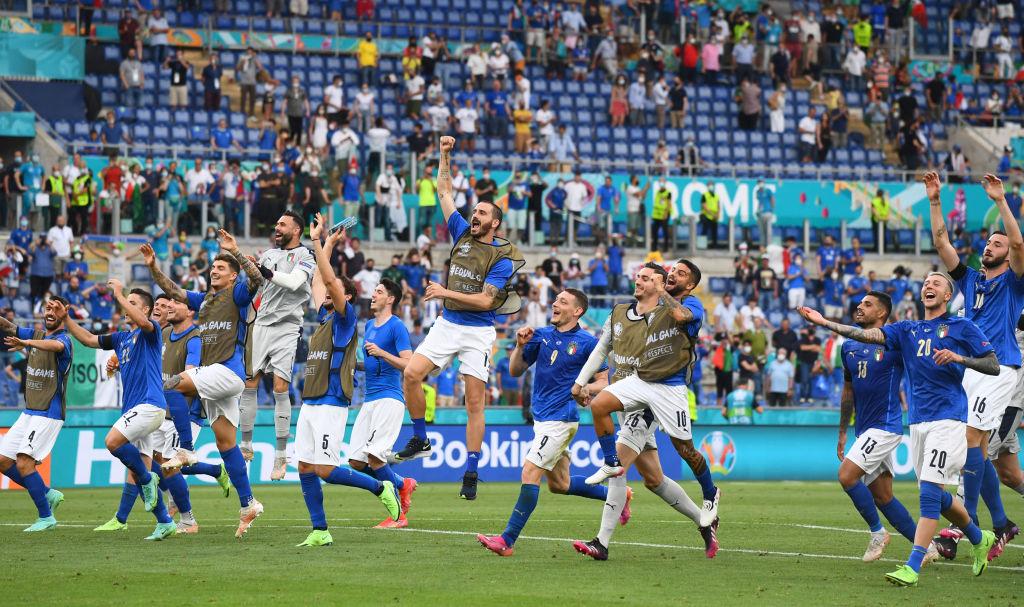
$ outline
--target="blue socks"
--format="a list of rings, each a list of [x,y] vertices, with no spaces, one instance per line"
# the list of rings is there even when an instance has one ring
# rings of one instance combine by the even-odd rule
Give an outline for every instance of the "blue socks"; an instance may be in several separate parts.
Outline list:
[[[426,427],[425,418],[412,418],[411,420],[413,424],[413,430],[414,436],[424,439],[426,438]]]
[[[147,484],[150,480],[150,472],[145,465],[141,455],[138,449],[130,443],[125,443],[110,453],[116,457],[132,472],[135,474],[137,479],[140,484]]]
[[[382,482],[364,473],[349,468],[335,467],[324,481],[328,483],[349,486],[364,489],[379,496],[383,490],[383,486]]]
[[[571,476],[567,495],[574,495],[602,501],[605,501],[608,491],[607,486],[602,484],[598,485],[587,485],[584,476]]]
[[[314,529],[327,530],[326,516],[323,506],[323,493],[320,478],[314,473],[300,473],[300,483],[304,500]]]
[[[597,437],[600,445],[604,459],[605,465],[612,466],[619,466],[620,462],[617,453],[615,443],[615,434],[610,434]]]
[[[906,564],[916,572],[920,572],[924,556],[927,554],[927,548],[914,544],[911,554]]]
[[[187,482],[181,474],[175,474],[164,478],[164,482],[173,499],[175,504],[180,512],[185,513],[191,512],[190,494]]]
[[[188,403],[183,395],[175,391],[173,392],[165,392],[165,397],[171,417],[178,435],[180,447],[189,451],[193,450],[193,441],[191,425],[191,420]]]
[[[982,532],[978,525],[972,522],[966,527],[962,529],[965,535],[972,545],[978,545],[982,540]]]
[[[241,506],[244,507],[248,506],[253,497],[244,460],[240,450],[237,445],[228,450],[219,452],[238,495]]]
[[[160,492],[157,492],[157,503],[152,512],[159,523],[173,523],[173,518],[168,513],[167,509]]]
[[[481,451],[467,451],[467,463],[465,473],[476,473],[478,469],[478,466],[481,455]]]
[[[909,512],[898,499],[894,498],[891,501],[878,507],[884,516],[897,531],[912,543],[915,541],[916,528],[916,524]]]
[[[505,531],[501,535],[507,546],[513,546],[535,508],[538,502],[540,489],[539,485],[522,484],[519,497],[511,515]]]
[[[17,468],[16,464],[12,463],[10,467],[5,471],[4,470],[3,475],[8,477],[9,479],[22,486],[24,486],[23,478]]]
[[[42,478],[37,472],[33,471],[32,473],[24,476],[21,484],[28,492],[31,498],[35,504],[40,518],[44,518],[53,516],[48,502],[46,498],[46,494],[48,490]]]
[[[972,521],[977,525],[977,511],[985,465],[984,455],[980,447],[968,447],[966,462],[962,470],[964,482],[964,504]]]
[[[871,492],[868,488],[862,481],[859,481],[851,487],[844,489],[847,494],[862,517],[868,525],[871,532],[879,532],[883,527],[880,521]]]
[[[400,490],[404,488],[404,478],[396,474],[388,464],[384,464],[383,466],[375,470],[371,468],[369,470],[371,475],[378,480],[383,481],[391,481],[394,485],[396,489]]]
[[[1007,524],[1007,519],[1000,495],[1000,482],[997,471],[990,460],[986,460],[984,463],[981,488],[980,494],[990,512],[993,525],[996,529],[1000,529]]]
[[[219,477],[221,472],[221,468],[220,465],[209,463],[201,462],[191,466],[182,467],[180,471],[184,475],[206,475],[215,479]]]
[[[129,515],[140,492],[138,486],[129,482],[125,482],[122,489],[122,494],[119,506],[115,516],[116,519],[123,524],[127,522]]]
[[[702,494],[704,500],[714,500],[717,493],[717,488],[713,481],[710,470],[705,461],[702,472],[699,474],[695,474],[696,479],[701,486]]]

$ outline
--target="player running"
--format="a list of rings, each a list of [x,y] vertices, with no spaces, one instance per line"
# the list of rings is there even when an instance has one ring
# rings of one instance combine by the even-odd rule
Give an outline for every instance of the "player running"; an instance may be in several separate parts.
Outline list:
[[[271,480],[276,481],[284,479],[287,467],[286,450],[290,431],[292,410],[289,391],[298,343],[301,335],[303,312],[309,301],[315,261],[310,250],[300,243],[305,224],[301,216],[291,211],[285,211],[276,223],[273,238],[276,247],[262,252],[257,265],[265,280],[258,297],[259,303],[251,333],[251,366],[247,367],[252,376],[247,379],[240,403],[240,420],[242,432],[241,450],[247,461],[252,459],[252,439],[257,408],[257,388],[260,380],[265,373],[273,374],[273,388],[276,447]]]
[[[193,311],[198,311],[199,329],[202,345],[199,367],[188,369],[166,381],[163,388],[180,392],[186,399],[199,397],[215,435],[217,446],[231,481],[237,491],[241,507],[236,537],[242,537],[265,507],[253,496],[244,459],[236,443],[237,428],[239,421],[239,397],[244,387],[243,347],[246,331],[243,312],[250,306],[254,293],[265,281],[254,263],[240,253],[233,236],[221,229],[220,234],[223,253],[217,255],[211,267],[209,292],[203,293],[184,290],[160,271],[151,245],[145,244],[139,248],[156,284],[173,300],[184,303]],[[244,268],[247,280],[238,276]]]
[[[344,235],[343,231],[331,233],[322,247],[320,241],[324,226],[320,215],[310,231],[320,279],[313,284],[313,300],[319,304],[320,325],[310,337],[301,407],[297,423],[295,450],[302,492],[314,529],[299,546],[325,546],[334,543],[327,525],[321,481],[361,488],[378,495],[392,520],[400,520],[402,513],[397,489],[390,480],[378,480],[363,473],[341,465],[341,450],[353,388],[357,346],[356,326],[357,312],[350,302],[356,292],[354,284],[347,276],[336,277],[330,264],[329,253]]]
[[[87,347],[115,351],[123,377],[122,414],[106,436],[105,443],[108,450],[129,469],[132,481],[139,486],[145,509],[152,512],[158,521],[153,533],[144,539],[158,541],[176,534],[176,525],[167,510],[158,488],[159,476],[151,470],[154,445],[154,434],[166,417],[167,407],[162,388],[163,382],[160,373],[162,351],[160,323],[149,318],[154,306],[152,295],[143,289],[132,289],[127,297],[123,294],[123,285],[118,279],[112,279],[107,282],[117,303],[123,312],[131,330],[97,336],[78,325],[69,314],[65,319],[65,326],[70,335]]]
[[[515,245],[494,236],[502,223],[502,211],[495,203],[478,202],[468,223],[456,210],[450,168],[450,155],[455,143],[453,136],[440,137],[440,160],[437,176],[437,192],[453,243],[447,288],[431,281],[426,290],[423,300],[443,299],[442,313],[410,360],[404,372],[404,392],[415,432],[404,448],[394,456],[397,461],[429,456],[431,445],[426,436],[425,415],[426,404],[421,385],[434,369],[448,367],[457,355],[460,362],[460,371],[465,381],[465,399],[468,417],[466,430],[467,460],[460,496],[468,500],[474,500],[477,494],[478,468],[485,425],[484,410],[484,395],[489,376],[489,358],[496,336],[494,321],[496,315],[514,313],[520,309],[520,298],[509,287],[514,275],[525,262]]]
[[[967,398],[962,384],[965,368],[995,377],[1000,373],[998,360],[992,346],[974,322],[946,314],[947,304],[953,294],[953,283],[946,275],[934,272],[926,275],[920,295],[925,309],[924,321],[903,321],[878,328],[863,329],[826,320],[819,312],[803,307],[798,310],[805,320],[862,343],[882,346],[900,353],[910,387],[908,413],[911,435],[911,457],[920,486],[920,512],[913,548],[906,564],[885,576],[890,583],[902,586],[918,585],[920,570],[937,527],[940,514],[961,528],[974,547],[973,573],[980,576],[987,567],[989,551],[997,539],[991,531],[983,531],[972,521],[963,503],[944,490],[944,485],[952,483],[963,467],[967,456],[966,422],[968,415]]]
[[[20,328],[0,315],[0,333],[6,334],[5,343],[9,348],[23,348],[28,350],[25,387],[26,407],[14,424],[0,440],[0,473],[24,487],[37,508],[38,518],[25,532],[38,532],[54,528],[58,524],[52,512],[65,500],[62,493],[47,486],[36,469],[37,463],[47,458],[65,421],[66,407],[65,397],[69,368],[72,360],[73,346],[63,326],[67,313],[68,300],[58,296],[50,299],[45,305],[44,330]]]
[[[933,241],[940,258],[964,296],[964,315],[978,326],[991,343],[1000,364],[999,376],[993,379],[969,368],[964,374],[964,386],[969,407],[967,423],[968,452],[961,480],[965,507],[976,523],[979,497],[983,497],[990,511],[998,541],[989,556],[994,559],[1001,554],[1004,546],[1018,531],[1006,517],[999,490],[999,476],[990,458],[999,454],[989,452],[989,434],[999,429],[1004,413],[1012,398],[1022,357],[1014,335],[1015,324],[1024,308],[1024,238],[1007,202],[1002,182],[994,175],[985,175],[981,183],[998,210],[1006,232],[996,231],[990,236],[982,257],[982,268],[980,272],[961,263],[955,248],[951,245],[943,218],[940,199],[941,183],[937,173],[931,171],[923,177],[929,199]],[[959,529],[944,529],[936,543],[941,555],[950,559],[955,557],[957,542],[964,536]]]
[[[513,556],[515,543],[538,503],[541,477],[545,475],[550,492],[606,500],[607,488],[601,485],[587,485],[583,476],[570,476],[569,446],[578,429],[579,419],[577,404],[571,395],[571,387],[598,340],[579,326],[579,320],[587,311],[589,304],[587,296],[577,289],[564,289],[555,299],[552,305],[551,325],[537,330],[527,326],[516,332],[516,344],[510,355],[510,373],[517,377],[523,375],[531,365],[536,365],[532,390],[533,442],[523,466],[520,495],[504,532],[496,536],[477,535],[477,540],[487,549],[501,556]],[[597,392],[607,385],[607,365],[602,365],[591,379],[590,390]],[[630,514],[628,508],[619,515],[621,524],[628,522]]]
[[[706,557],[713,559],[717,552],[717,499],[705,500],[705,509],[699,509],[677,483],[664,477],[658,457],[654,433],[660,424],[670,436],[676,449],[684,459],[696,452],[692,444],[686,385],[694,362],[693,350],[704,316],[703,306],[691,293],[702,278],[699,269],[687,259],[674,264],[671,276],[659,264],[649,263],[637,273],[634,303],[617,305],[605,325],[601,340],[572,389],[579,401],[590,398],[589,390],[579,382],[588,371],[611,353],[616,366],[611,385],[593,399],[592,409],[599,441],[605,456],[605,465],[586,481],[596,483],[610,478],[608,496],[598,536],[590,541],[576,541],[573,545],[576,550],[597,560],[608,560],[608,548],[619,514],[629,503],[624,473],[634,462],[644,478],[645,486],[697,525],[705,542]],[[620,429],[616,440],[611,434],[614,429],[609,414],[616,410],[625,412],[620,418]],[[681,342],[683,347],[678,353],[670,340]],[[711,475],[705,464],[701,474]]]
[[[841,354],[845,380],[842,394],[837,452],[841,463],[838,474],[839,482],[869,527],[871,538],[863,557],[864,563],[880,559],[891,536],[879,521],[878,509],[896,529],[913,544],[917,525],[903,504],[894,497],[892,488],[895,453],[902,440],[903,420],[899,393],[904,374],[903,358],[896,351],[847,339],[842,345]],[[854,312],[853,319],[861,329],[879,329],[885,325],[892,311],[891,297],[879,291],[869,291]],[[845,453],[848,427],[855,413],[856,440]],[[930,544],[924,565],[939,557],[934,544]]]

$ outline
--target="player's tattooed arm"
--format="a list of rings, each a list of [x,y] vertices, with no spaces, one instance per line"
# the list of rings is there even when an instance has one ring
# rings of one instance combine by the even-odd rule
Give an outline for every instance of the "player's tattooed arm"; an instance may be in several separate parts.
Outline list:
[[[155,253],[150,245],[147,243],[142,245],[139,249],[143,259],[151,273],[153,280],[167,296],[176,301],[187,303],[187,298],[185,292],[181,287],[162,272],[157,263]]]
[[[450,167],[450,159],[451,153],[454,149],[455,141],[454,137],[448,136],[442,136],[439,141],[440,157],[438,165],[436,186],[438,198],[440,202],[444,218],[446,222],[455,210],[453,191],[453,182]]]
[[[255,291],[261,287],[265,281],[262,273],[257,265],[249,258],[241,254],[239,250],[236,249],[230,252],[248,278],[250,291]]]
[[[675,320],[679,323],[683,324],[688,323],[694,320],[694,315],[692,311],[684,306],[677,300],[664,292],[660,297],[660,303],[669,308]]]
[[[944,365],[952,363],[956,363],[983,374],[994,376],[999,375],[1000,371],[998,359],[994,352],[990,352],[986,355],[982,357],[965,357],[947,349],[940,349],[933,352],[933,360],[938,365]]]
[[[930,221],[934,246],[947,271],[953,271],[960,263],[959,256],[950,241],[942,210],[940,195],[942,186],[940,178],[936,172],[927,172],[922,179],[925,185],[930,205]]]
[[[4,317],[0,316],[0,333],[11,335],[16,335],[18,328],[16,325]]]
[[[865,329],[856,326],[846,325],[834,322],[823,317],[821,313],[805,306],[798,309],[798,311],[804,319],[813,324],[823,327],[840,335],[860,342],[881,345],[885,345],[885,336],[882,330],[877,328]]]

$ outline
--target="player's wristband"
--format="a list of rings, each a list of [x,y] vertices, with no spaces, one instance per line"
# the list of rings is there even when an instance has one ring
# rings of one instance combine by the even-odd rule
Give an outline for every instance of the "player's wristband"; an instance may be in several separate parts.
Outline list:
[[[267,280],[271,280],[273,276],[273,271],[269,269],[262,265],[258,265],[257,267],[259,271],[263,278]]]

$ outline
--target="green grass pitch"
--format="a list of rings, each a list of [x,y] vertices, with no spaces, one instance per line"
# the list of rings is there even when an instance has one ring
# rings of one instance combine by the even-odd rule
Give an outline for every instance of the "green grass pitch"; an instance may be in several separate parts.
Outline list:
[[[957,561],[925,567],[919,588],[892,588],[882,577],[906,558],[910,544],[895,534],[882,561],[868,564],[859,561],[868,540],[862,521],[837,483],[724,483],[720,512],[722,549],[713,561],[705,558],[696,528],[636,482],[632,521],[616,533],[608,562],[595,562],[572,551],[570,540],[594,537],[602,506],[598,501],[544,493],[511,558],[500,558],[477,545],[475,533],[500,533],[518,494],[518,484],[482,483],[478,501],[460,501],[455,484],[421,484],[414,496],[409,530],[372,530],[385,515],[379,502],[369,494],[347,487],[325,486],[325,503],[335,544],[325,548],[295,548],[310,528],[298,485],[258,486],[255,491],[267,509],[242,541],[233,538],[239,503],[209,487],[194,490],[192,498],[201,533],[153,543],[143,541],[154,521],[138,501],[125,532],[98,534],[91,529],[113,516],[121,490],[67,490],[57,530],[31,535],[21,532],[36,516],[25,492],[0,492],[0,545],[7,564],[0,574],[2,604],[11,605],[477,605],[841,605],[978,606],[1019,605],[1024,583],[1024,543],[1013,545],[979,579],[972,576],[966,543]],[[917,509],[916,489],[910,483],[897,486],[897,494],[914,514]],[[1009,517],[1024,520],[1020,498],[1004,491]],[[691,496],[699,497],[695,483],[683,482]]]

